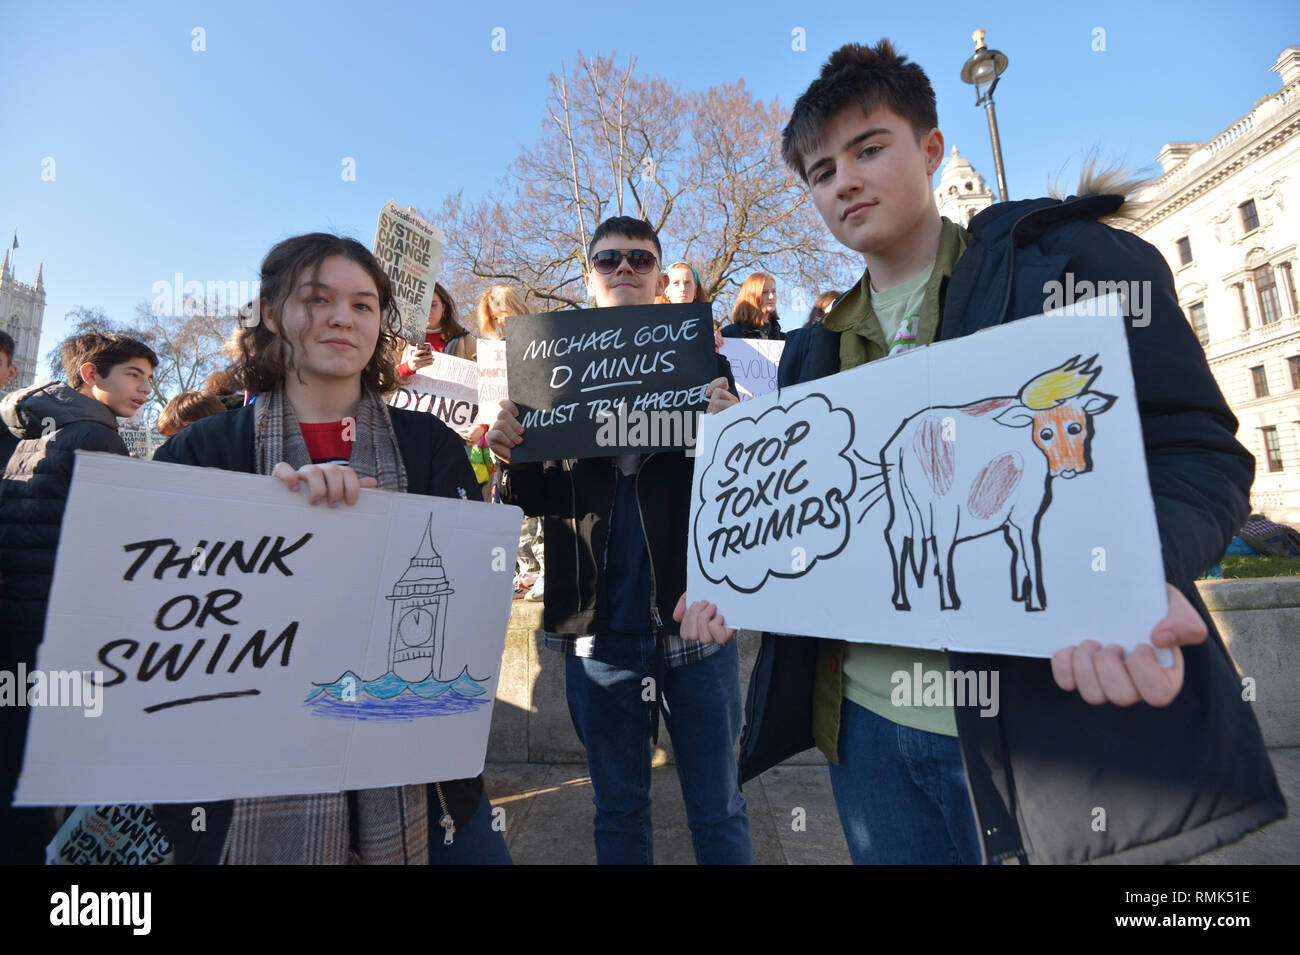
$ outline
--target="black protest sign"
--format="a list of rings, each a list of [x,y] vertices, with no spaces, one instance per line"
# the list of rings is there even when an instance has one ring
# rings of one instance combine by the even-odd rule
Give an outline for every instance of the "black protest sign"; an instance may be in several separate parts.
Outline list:
[[[630,306],[557,312],[510,318],[506,347],[510,398],[518,407],[525,431],[522,443],[511,451],[515,463],[693,448],[698,414],[707,407],[704,389],[717,375],[709,305],[699,304]]]

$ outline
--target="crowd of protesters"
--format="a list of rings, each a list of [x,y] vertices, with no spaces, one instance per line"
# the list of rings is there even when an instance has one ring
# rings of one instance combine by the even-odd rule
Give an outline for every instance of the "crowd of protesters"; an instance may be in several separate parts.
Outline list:
[[[393,285],[369,249],[350,239],[316,232],[279,241],[263,259],[257,319],[231,339],[229,366],[166,405],[158,461],[264,474],[316,503],[355,504],[362,488],[508,502],[525,511],[515,591],[542,604],[546,646],[564,654],[568,711],[587,752],[595,803],[594,838],[600,863],[652,863],[649,757],[661,716],[672,737],[697,862],[746,864],[754,859],[743,781],[815,743],[826,755],[842,824],[855,862],[1182,861],[1279,817],[1285,810],[1255,719],[1191,580],[1223,554],[1224,534],[1246,517],[1253,462],[1233,436],[1235,423],[1178,308],[1168,268],[1148,244],[1096,221],[1123,207],[1113,183],[1098,179],[1076,197],[997,204],[963,227],[939,217],[929,185],[945,152],[927,76],[884,42],[838,49],[796,104],[782,142],[783,158],[807,185],[831,236],[866,262],[861,280],[846,292],[821,292],[801,329],[782,332],[776,277],[761,271],[747,276],[715,337],[786,341],[779,381],[789,386],[1034,313],[1045,262],[1067,262],[1090,275],[1146,282],[1157,290],[1159,312],[1130,344],[1171,607],[1150,642],[1175,654],[1175,670],[1159,668],[1148,646],[1128,655],[1084,643],[1044,660],[964,655],[765,633],[739,766],[733,756],[743,727],[738,650],[719,608],[685,595],[693,460],[682,451],[510,464],[524,431],[516,405],[505,399],[494,422],[459,436],[432,416],[394,408],[383,399],[442,354],[472,360],[482,340],[503,340],[528,306],[517,288],[495,284],[479,297],[472,331],[439,283],[423,343],[401,343],[383,318],[393,311]],[[35,667],[76,450],[127,454],[117,420],[135,416],[151,394],[158,358],[146,344],[124,335],[86,332],[63,346],[65,378],[10,393],[0,405],[7,461],[0,501],[0,670]],[[153,807],[178,862],[509,862],[479,777],[383,790],[208,804],[204,832],[190,830],[190,805]],[[618,216],[597,226],[586,250],[586,291],[596,307],[710,302],[704,276],[686,260],[665,267],[660,237],[646,221]],[[992,721],[949,705],[905,713],[889,706],[889,673],[926,667],[998,668],[1015,695]],[[0,857],[39,863],[52,834],[47,811],[12,807],[30,710],[0,706]],[[704,385],[710,414],[738,401],[729,363],[719,354],[716,375]],[[1109,833],[1067,813],[1115,806]],[[13,341],[0,335],[0,384],[12,378]],[[334,832],[332,839],[303,841],[306,831]],[[329,348],[326,333],[357,347]]]

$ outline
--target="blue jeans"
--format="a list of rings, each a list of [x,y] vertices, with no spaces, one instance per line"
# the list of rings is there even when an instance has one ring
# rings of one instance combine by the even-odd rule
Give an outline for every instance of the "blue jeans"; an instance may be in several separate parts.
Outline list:
[[[429,865],[511,865],[512,861],[502,831],[493,828],[493,809],[485,791],[481,796],[479,806],[467,824],[457,827],[450,846],[444,844],[445,831],[439,824],[439,805],[431,784],[429,788]]]
[[[829,764],[833,793],[854,864],[980,864],[979,839],[957,738],[901,726],[845,699],[842,706],[838,745],[840,765]]]
[[[632,635],[602,635],[599,652],[603,660],[566,655],[566,694],[575,729],[586,750],[595,803],[594,838],[598,864],[653,864],[653,833],[651,815],[651,734],[655,716],[654,692],[661,694],[664,719],[672,739],[676,768],[684,799],[696,860],[700,864],[753,864],[753,848],[745,800],[740,791],[735,747],[741,727],[738,650],[734,641],[702,661],[677,667],[656,666],[658,642],[652,634]],[[656,688],[642,681],[654,676],[659,684]]]

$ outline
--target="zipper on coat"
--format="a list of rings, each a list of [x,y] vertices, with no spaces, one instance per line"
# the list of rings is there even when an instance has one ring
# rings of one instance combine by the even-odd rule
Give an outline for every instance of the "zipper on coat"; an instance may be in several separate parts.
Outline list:
[[[567,459],[564,463],[564,467],[568,474],[571,493],[571,518],[575,555],[575,607],[580,609],[582,604],[581,578],[580,567],[580,548],[576,516],[577,512],[576,489],[576,483],[573,473],[573,461]]]
[[[453,845],[456,828],[454,820],[449,811],[440,783],[434,783],[435,789],[442,813],[439,823],[445,831],[443,846]]]
[[[639,479],[644,470],[645,466],[655,454],[651,453],[642,461],[637,473],[634,485],[634,490],[637,502],[638,511],[649,562],[651,582],[650,607],[650,616],[656,628],[661,630],[663,626],[662,620],[657,605],[657,586],[654,566],[653,555],[645,525],[639,494]]]

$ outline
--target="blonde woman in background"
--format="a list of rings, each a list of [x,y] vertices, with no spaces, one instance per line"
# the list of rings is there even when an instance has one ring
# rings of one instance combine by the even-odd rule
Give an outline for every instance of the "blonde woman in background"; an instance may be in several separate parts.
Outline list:
[[[477,314],[480,337],[491,340],[505,340],[505,322],[508,317],[526,314],[526,309],[520,295],[508,285],[498,284],[488,288],[478,300]]]
[[[519,567],[515,580],[515,594],[531,601],[542,601],[544,596],[544,551],[540,520],[536,517],[525,517],[522,525],[517,558]],[[506,332],[506,319],[527,313],[521,296],[507,284],[492,285],[479,299],[477,312],[480,336],[485,339],[504,340]]]

